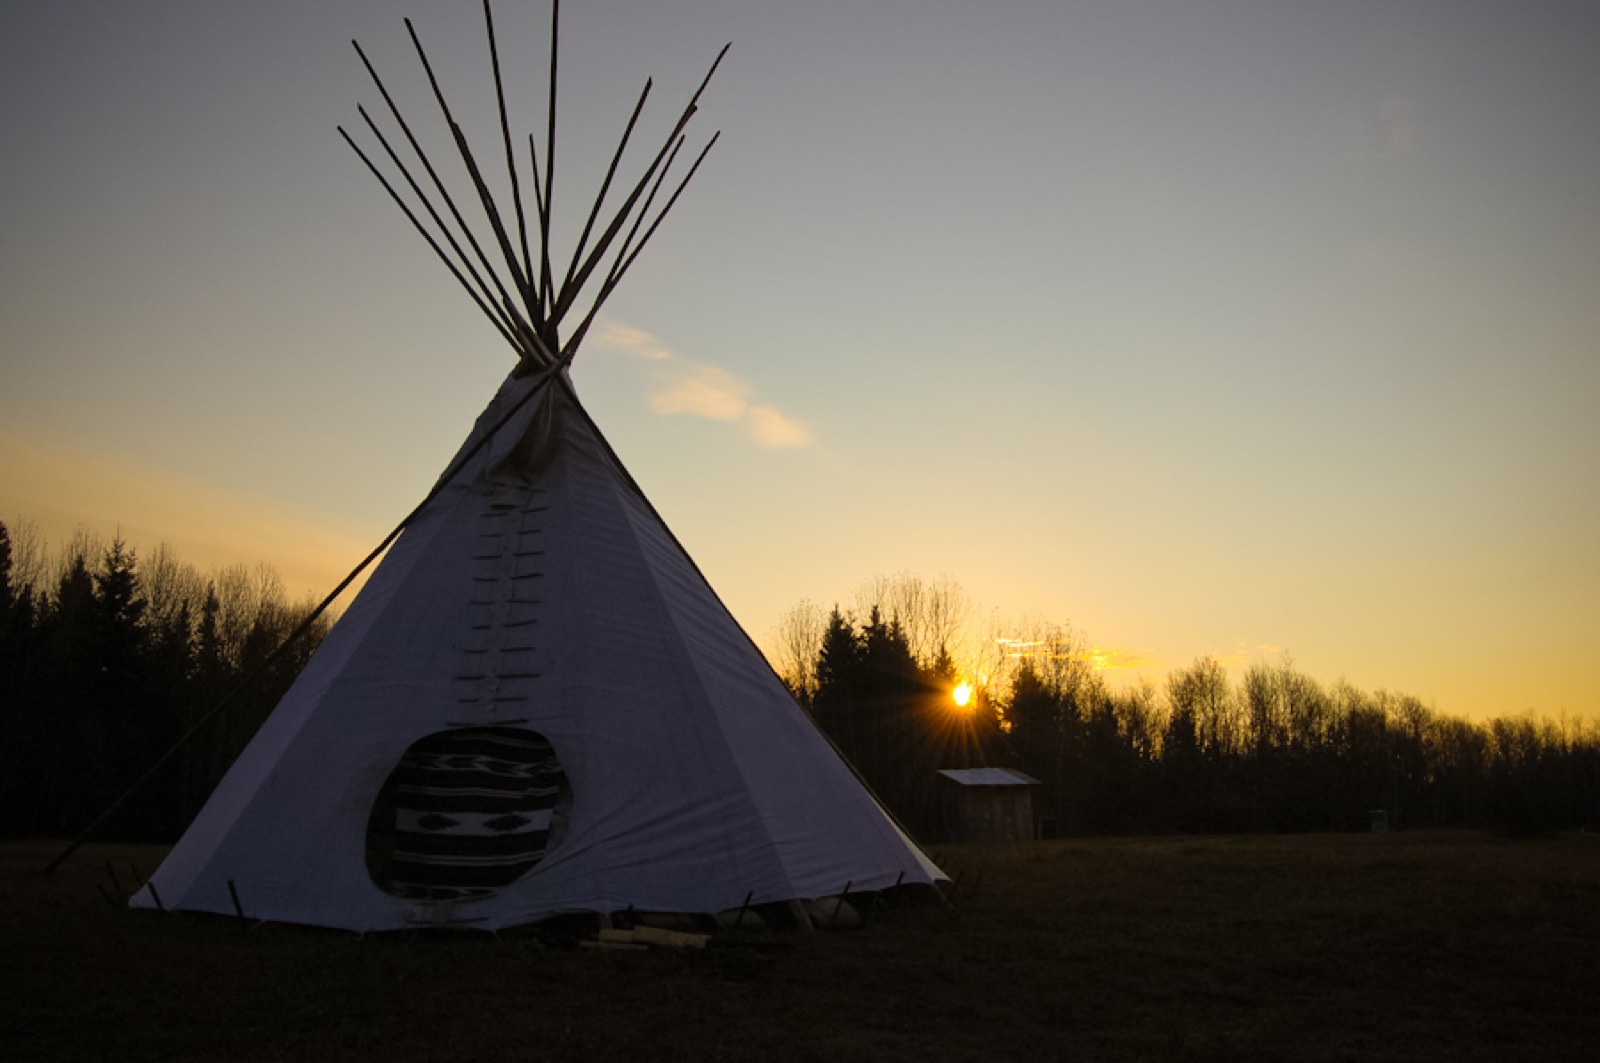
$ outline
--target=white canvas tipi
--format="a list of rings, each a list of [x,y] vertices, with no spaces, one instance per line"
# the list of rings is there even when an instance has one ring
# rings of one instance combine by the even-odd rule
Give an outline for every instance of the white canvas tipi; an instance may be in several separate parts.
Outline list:
[[[495,298],[492,278],[473,294],[519,352],[519,360],[434,492],[413,516],[353,603],[133,904],[365,930],[448,924],[496,929],[573,911],[706,912],[932,881],[942,876],[863,786],[794,701],[636,486],[576,399],[566,373],[575,345],[555,341],[575,275],[586,278],[628,218],[647,235],[658,221],[638,225],[671,156],[665,147],[592,251],[579,247],[566,286],[544,285],[528,254],[520,262],[464,143],[457,141],[507,260],[515,297]],[[599,291],[603,299],[637,251],[624,239]],[[540,257],[548,262],[548,184],[539,211]],[[693,100],[668,142],[678,140]]]

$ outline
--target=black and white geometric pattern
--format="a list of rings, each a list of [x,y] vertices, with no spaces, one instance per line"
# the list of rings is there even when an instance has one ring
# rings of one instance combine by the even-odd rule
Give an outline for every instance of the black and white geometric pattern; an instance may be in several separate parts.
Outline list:
[[[442,900],[490,895],[524,875],[542,860],[547,847],[552,818],[564,775],[550,743],[534,732],[513,728],[470,728],[432,734],[408,749],[393,774],[394,830],[387,893],[410,899]]]

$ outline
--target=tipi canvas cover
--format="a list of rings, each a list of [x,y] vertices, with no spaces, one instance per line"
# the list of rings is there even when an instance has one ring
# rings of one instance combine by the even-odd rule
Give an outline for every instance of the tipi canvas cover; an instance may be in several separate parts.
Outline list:
[[[897,828],[796,704],[617,461],[562,379],[533,375],[508,379],[475,428],[469,447],[533,389],[540,389],[412,522],[134,904],[233,913],[259,918],[365,930],[454,922],[490,928],[527,923],[567,910],[711,912],[753,904],[933,881],[939,872]],[[509,850],[514,879],[496,888],[377,881],[368,828],[390,775],[419,740],[453,733],[519,735],[546,742],[559,766],[535,780],[560,794],[494,828],[490,815],[448,809],[433,859],[443,861],[447,879],[495,858],[493,840],[552,834]],[[459,864],[451,864],[450,839],[460,840]],[[515,756],[496,763],[516,775]]]
[[[564,274],[552,270],[550,211],[558,8],[553,9],[548,139],[519,182],[489,8],[485,8],[512,202],[496,204],[415,34],[411,36],[494,239],[475,239],[374,68],[366,65],[435,192],[362,109],[362,116],[412,193],[406,198],[350,136],[344,136],[517,354],[515,367],[432,492],[411,516],[368,582],[133,904],[365,930],[451,923],[495,929],[572,911],[701,913],[928,882],[943,877],[868,792],[795,702],[636,486],[574,396],[566,371],[594,317],[705,156],[709,143],[670,194],[662,188],[707,78],[607,225],[601,209],[650,87],[647,83]],[[599,287],[585,316],[573,308],[588,281]],[[505,263],[493,267],[481,248],[499,246]],[[582,316],[563,344],[562,320]],[[533,188],[536,210],[526,210],[521,189]]]

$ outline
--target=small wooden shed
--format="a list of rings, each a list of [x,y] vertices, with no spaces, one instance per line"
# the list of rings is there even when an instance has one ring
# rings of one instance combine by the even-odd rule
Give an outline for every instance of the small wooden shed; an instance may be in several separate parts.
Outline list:
[[[1005,768],[940,769],[940,804],[945,840],[958,843],[1032,840],[1035,836],[1032,796],[1033,788],[1040,784],[1037,780],[1017,770]]]

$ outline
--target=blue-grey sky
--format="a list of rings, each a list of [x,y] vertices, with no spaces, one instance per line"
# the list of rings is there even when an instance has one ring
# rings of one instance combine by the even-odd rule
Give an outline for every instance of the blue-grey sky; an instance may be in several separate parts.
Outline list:
[[[734,43],[691,129],[724,136],[573,368],[579,391],[639,480],[738,616],[759,639],[800,599],[847,602],[862,579],[901,571],[956,578],[1000,625],[1064,621],[1157,677],[1208,652],[1234,663],[1285,652],[1315,677],[1415,694],[1451,713],[1594,711],[1600,558],[1600,7],[1587,2],[749,2],[590,2],[564,9],[557,201],[575,225],[645,76],[657,79],[647,122],[658,138],[723,42]],[[358,37],[418,121],[434,121],[400,18],[413,17],[475,142],[495,145],[480,8],[474,1],[283,0],[273,3],[11,1],[0,8],[0,519],[29,518],[55,538],[82,522],[206,562],[273,560],[297,591],[328,586],[426,490],[509,365],[511,356],[335,133],[381,102],[348,42]],[[547,4],[496,4],[519,128],[543,128]]]

